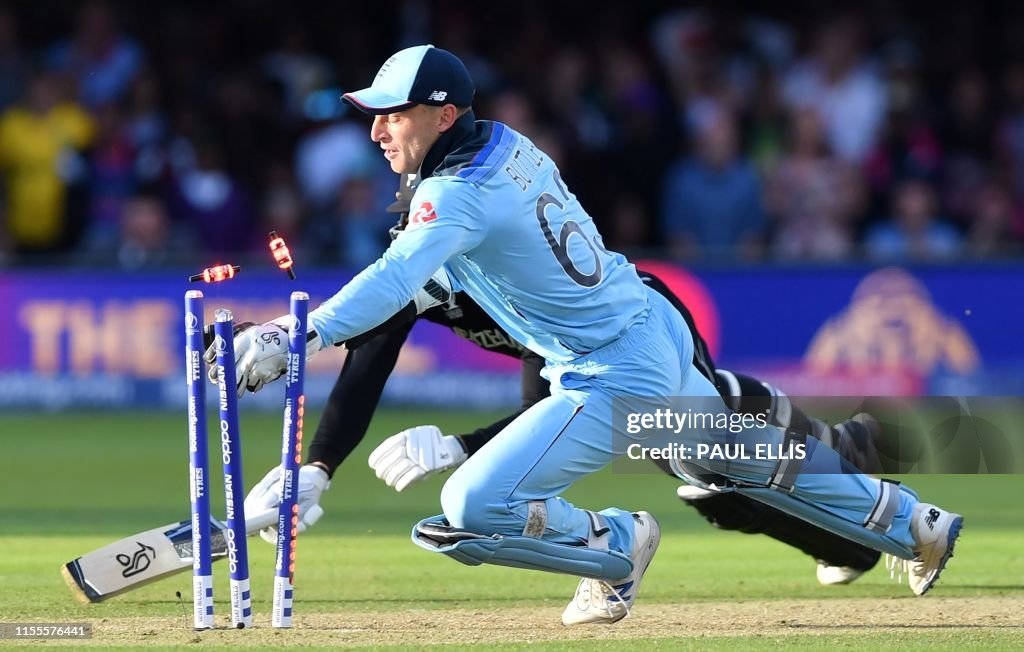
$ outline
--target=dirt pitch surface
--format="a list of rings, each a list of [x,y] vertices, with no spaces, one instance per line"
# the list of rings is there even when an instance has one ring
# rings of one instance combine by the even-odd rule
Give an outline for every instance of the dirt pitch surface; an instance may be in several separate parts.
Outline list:
[[[185,618],[133,618],[96,620],[93,639],[75,643],[112,646],[182,645],[209,646],[326,646],[330,647],[464,645],[500,646],[515,643],[555,643],[672,638],[801,636],[813,644],[813,636],[848,636],[854,646],[859,635],[937,631],[950,635],[960,631],[976,634],[992,631],[1024,637],[1024,597],[908,598],[890,599],[804,600],[701,602],[688,604],[640,604],[632,616],[614,626],[562,627],[559,607],[366,611],[297,616],[293,630],[274,630],[261,621],[248,633],[225,628],[198,633],[186,628]]]

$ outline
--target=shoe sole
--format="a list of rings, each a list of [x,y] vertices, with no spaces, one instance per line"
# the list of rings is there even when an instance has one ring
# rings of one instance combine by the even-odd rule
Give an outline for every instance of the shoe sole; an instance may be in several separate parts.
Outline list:
[[[947,540],[946,550],[937,566],[933,577],[927,583],[918,595],[922,596],[926,594],[938,580],[948,561],[954,554],[954,548],[960,534],[963,523],[963,516],[957,516],[950,525]]]

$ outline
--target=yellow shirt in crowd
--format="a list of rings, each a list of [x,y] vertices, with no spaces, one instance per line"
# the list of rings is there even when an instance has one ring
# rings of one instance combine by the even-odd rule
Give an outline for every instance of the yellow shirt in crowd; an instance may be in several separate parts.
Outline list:
[[[69,150],[82,150],[90,144],[94,136],[95,126],[92,118],[83,110],[74,104],[59,104],[45,114],[33,113],[22,107],[14,107],[6,111],[0,119],[0,166],[5,174],[7,224],[9,236],[14,244],[34,248],[45,248],[59,242],[65,226],[65,181],[61,176],[59,167]]]

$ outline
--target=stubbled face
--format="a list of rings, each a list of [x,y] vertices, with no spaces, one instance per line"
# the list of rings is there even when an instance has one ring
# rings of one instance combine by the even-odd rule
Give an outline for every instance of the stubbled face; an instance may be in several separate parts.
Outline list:
[[[447,118],[446,111],[449,107],[437,107],[425,105],[418,105],[401,112],[375,116],[371,129],[371,140],[380,144],[393,172],[401,174],[412,174],[417,173],[428,151],[451,123]]]

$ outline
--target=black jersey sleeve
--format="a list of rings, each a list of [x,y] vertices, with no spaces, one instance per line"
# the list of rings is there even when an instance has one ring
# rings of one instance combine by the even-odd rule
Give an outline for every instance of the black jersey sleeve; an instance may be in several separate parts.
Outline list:
[[[327,401],[308,453],[307,463],[319,462],[327,466],[329,475],[333,475],[336,469],[362,440],[377,406],[387,380],[394,368],[400,351],[415,321],[414,317],[390,328],[372,337],[364,339],[361,346],[350,351]]]
[[[521,410],[527,409],[550,395],[550,383],[539,374],[545,365],[545,360],[539,355],[526,348],[522,354],[521,383]]]

